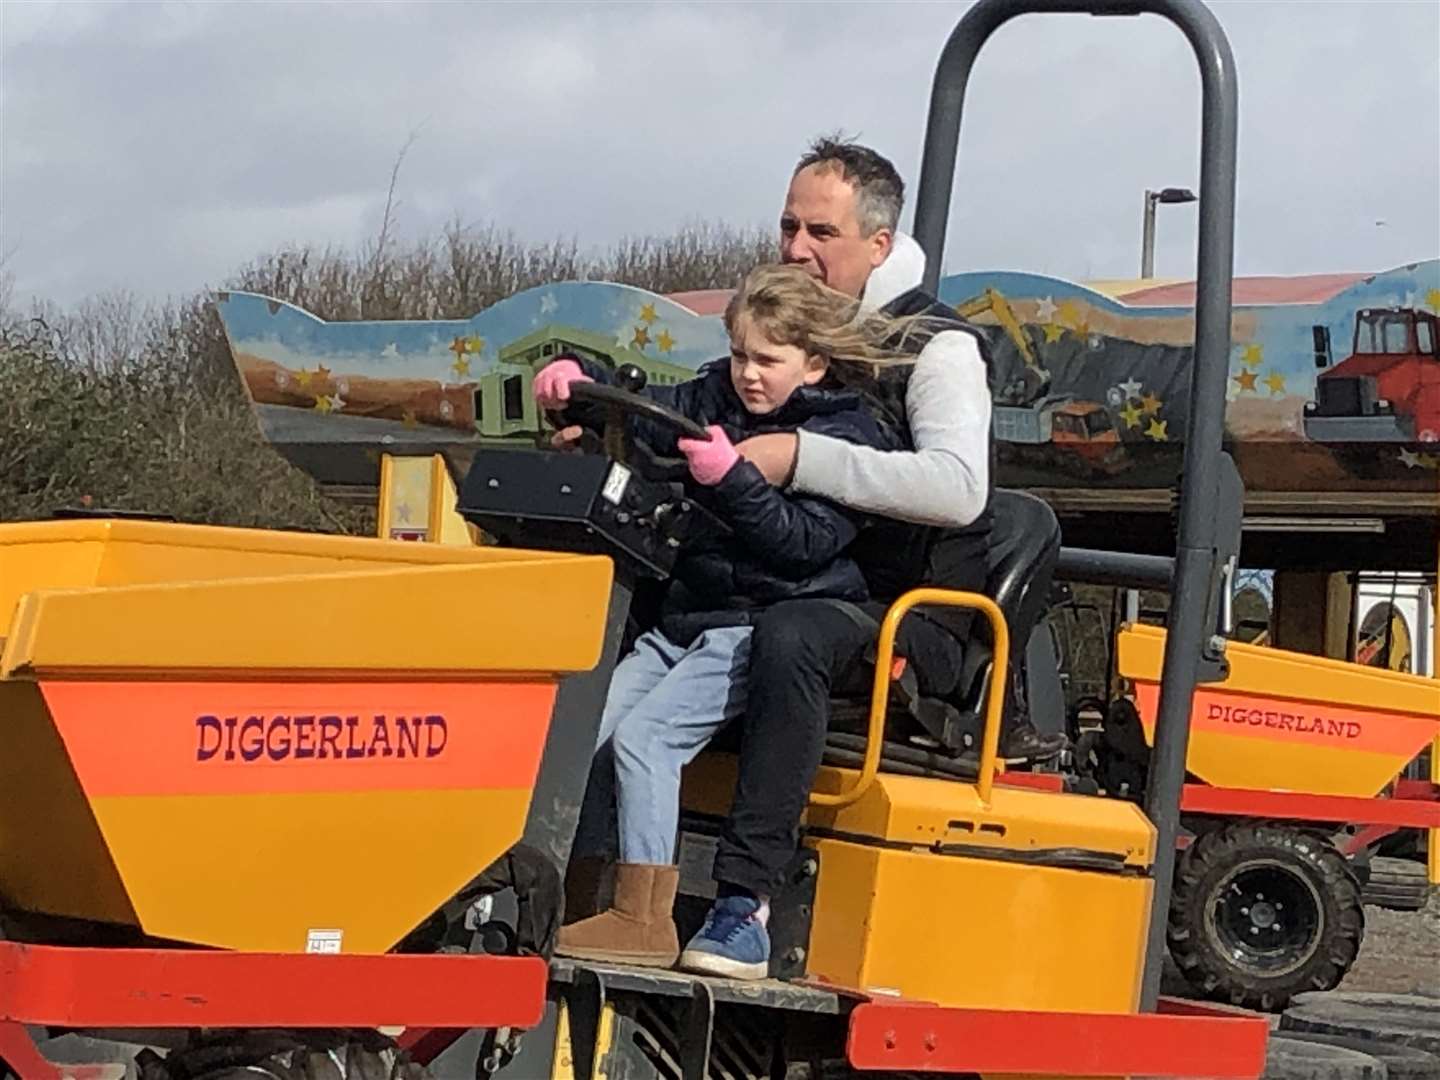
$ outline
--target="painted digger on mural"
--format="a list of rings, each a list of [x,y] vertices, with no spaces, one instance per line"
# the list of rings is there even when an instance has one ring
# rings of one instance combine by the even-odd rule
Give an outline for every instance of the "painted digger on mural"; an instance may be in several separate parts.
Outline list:
[[[1228,340],[1236,111],[1233,60],[1214,18],[1193,0],[1108,4],[980,0],[951,35],[936,74],[916,218],[932,290],[939,273],[965,87],[978,50],[996,28],[1026,10],[1165,14],[1194,44],[1205,92],[1196,359],[1176,557],[1164,561],[1173,598],[1165,633],[1137,630],[1125,658],[1152,744],[1144,805],[1059,791],[1053,778],[1002,773],[996,755],[1008,669],[1061,557],[1056,516],[1039,498],[997,492],[997,533],[984,593],[909,592],[888,613],[877,646],[875,686],[858,731],[832,736],[787,892],[775,898],[773,977],[757,984],[550,959],[560,890],[603,701],[637,586],[665,578],[703,512],[641,469],[623,421],[632,414],[688,431],[686,420],[619,388],[592,391],[612,417],[601,454],[563,455],[514,449],[477,451],[449,513],[450,472],[427,461],[431,508],[419,544],[115,520],[36,522],[0,528],[0,608],[9,614],[0,662],[0,1064],[20,1078],[92,1075],[114,1063],[148,1080],[237,1075],[592,1077],[812,1077],[860,1074],[1258,1077],[1264,1064],[1265,1019],[1158,995],[1193,713],[1196,687],[1225,681],[1223,592],[1239,548],[1239,478],[1220,448]],[[977,609],[989,635],[961,710],[983,734],[977,763],[960,765],[959,745],[917,749],[889,702],[895,627],[911,609],[937,603]],[[702,854],[733,770],[723,754],[711,754],[687,777],[683,839]],[[382,472],[382,506],[394,503],[397,461]],[[1070,552],[1071,562],[1111,565],[1101,553]],[[470,545],[467,524],[497,542]]]

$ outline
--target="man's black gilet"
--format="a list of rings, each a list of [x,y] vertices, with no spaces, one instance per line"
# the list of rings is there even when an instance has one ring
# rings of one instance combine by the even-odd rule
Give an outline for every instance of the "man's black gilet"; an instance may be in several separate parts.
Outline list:
[[[965,527],[930,527],[877,518],[861,534],[851,551],[865,574],[873,599],[887,604],[910,589],[921,585],[982,592],[986,579],[992,520],[991,501],[994,486],[995,456],[993,430],[989,438],[988,486],[985,508],[976,520]],[[938,326],[937,332],[959,330],[975,336],[986,369],[988,386],[991,366],[988,344],[984,334],[919,287],[903,294],[880,309],[890,317],[924,315],[927,326]],[[877,387],[879,400],[899,426],[906,445],[913,446],[904,397],[913,367],[906,364],[882,368]],[[962,638],[968,634],[973,615],[965,609],[930,608],[924,614]],[[918,355],[930,334],[917,342],[898,342],[901,351]]]

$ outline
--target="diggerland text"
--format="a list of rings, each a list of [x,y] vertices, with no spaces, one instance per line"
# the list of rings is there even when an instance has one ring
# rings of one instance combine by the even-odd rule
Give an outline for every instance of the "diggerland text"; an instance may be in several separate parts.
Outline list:
[[[394,716],[379,714],[368,717],[330,715],[200,716],[195,719],[196,762],[225,761],[255,762],[314,759],[342,761],[379,758],[432,759],[443,754],[448,743],[448,727],[444,715]]]

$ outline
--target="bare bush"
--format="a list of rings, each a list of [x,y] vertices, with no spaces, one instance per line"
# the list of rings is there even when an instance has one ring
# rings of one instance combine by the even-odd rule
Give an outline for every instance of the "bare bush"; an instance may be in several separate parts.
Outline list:
[[[733,288],[750,269],[763,263],[776,261],[779,255],[773,232],[767,229],[738,230],[722,225],[700,222],[669,236],[648,236],[624,240],[588,271],[590,277],[633,285],[659,293],[718,288]]]
[[[55,327],[40,317],[0,329],[0,520],[44,518],[63,506],[87,506],[166,513],[184,521],[328,531],[365,531],[370,520],[365,512],[324,499],[309,478],[290,467],[261,437],[229,361],[216,317],[195,299],[184,306],[149,309],[113,302],[76,310]]]
[[[233,277],[228,287],[260,293],[287,301],[331,322],[365,319],[464,319],[518,292],[557,281],[594,280],[633,285],[658,293],[733,287],[751,267],[779,257],[771,232],[698,222],[673,235],[627,238],[601,254],[583,254],[574,239],[529,243],[493,226],[468,227],[456,220],[437,238],[425,238],[403,246],[392,242],[359,253],[302,246],[283,249],[256,260]]]

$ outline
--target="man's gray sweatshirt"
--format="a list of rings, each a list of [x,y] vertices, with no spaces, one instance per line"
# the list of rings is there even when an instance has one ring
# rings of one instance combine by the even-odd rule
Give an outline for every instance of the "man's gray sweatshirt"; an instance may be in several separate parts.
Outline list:
[[[973,522],[984,512],[989,490],[989,450],[991,403],[985,365],[973,335],[953,329],[936,334],[918,355],[905,392],[905,409],[915,449],[911,451],[884,451],[801,430],[791,490],[885,517],[926,525],[962,527]],[[921,283],[925,256],[914,239],[898,233],[890,256],[870,277],[861,300],[862,308],[876,310]]]

